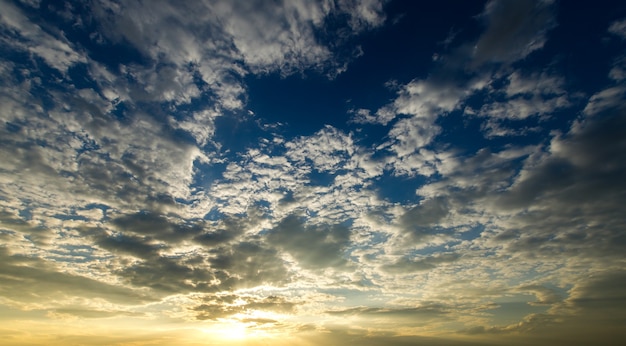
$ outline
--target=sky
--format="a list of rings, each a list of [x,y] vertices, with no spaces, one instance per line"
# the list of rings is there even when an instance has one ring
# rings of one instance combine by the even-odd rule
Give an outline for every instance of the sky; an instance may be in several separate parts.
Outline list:
[[[270,0],[200,1],[154,0],[0,0],[0,337],[4,345],[453,345],[623,345],[626,335],[626,8],[624,1],[498,1]]]

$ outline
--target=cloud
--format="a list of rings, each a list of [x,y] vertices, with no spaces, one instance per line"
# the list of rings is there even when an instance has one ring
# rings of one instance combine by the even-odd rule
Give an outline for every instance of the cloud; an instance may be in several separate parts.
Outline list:
[[[309,226],[305,225],[303,220],[294,215],[285,218],[266,236],[269,243],[280,248],[284,251],[288,252],[297,262],[301,267],[309,269],[319,269],[330,268],[339,269],[348,265],[343,253],[350,240],[350,229],[342,225],[321,225]]]
[[[591,319],[602,318],[604,324],[608,322],[606,317],[611,316],[625,318],[623,308],[626,303],[626,296],[621,289],[626,281],[626,273],[619,271],[610,271],[600,272],[590,278],[586,281],[576,285],[570,291],[570,295],[565,301],[566,305],[576,310],[576,313],[583,319]]]
[[[181,141],[174,133],[163,128],[154,118],[140,112],[129,112],[127,120],[122,122],[107,110],[111,103],[89,89],[74,90],[77,94],[67,95],[52,86],[39,97],[32,92],[42,86],[36,85],[38,78],[34,78],[34,82],[19,89],[4,87],[1,92],[5,106],[2,116],[7,123],[15,124],[12,131],[2,128],[6,151],[10,147],[16,148],[4,168],[9,172],[30,171],[28,175],[13,175],[8,189],[21,189],[22,193],[8,193],[41,202],[40,195],[46,194],[51,205],[60,207],[72,203],[105,203],[111,206],[123,206],[132,209],[137,208],[137,203],[145,203],[172,207],[173,197],[186,198],[190,195],[189,185],[192,180],[196,159],[203,161],[206,157],[188,141]],[[45,110],[41,105],[41,97],[50,101]],[[9,84],[18,82],[7,76]],[[133,136],[139,131],[145,136]]]
[[[97,310],[84,309],[79,308],[62,308],[58,309],[54,309],[49,312],[49,315],[51,315],[55,318],[106,318],[120,316],[141,316],[141,314],[124,311]]]
[[[626,153],[621,56],[612,61],[605,88],[586,85],[587,105],[570,84],[570,77],[557,74],[563,61],[552,60],[549,68],[535,68],[531,55],[545,45],[549,30],[556,26],[552,1],[488,2],[478,17],[485,24],[483,33],[453,28],[458,38],[443,45],[431,70],[388,84],[396,92],[390,100],[374,99],[363,108],[354,107],[352,123],[319,128],[298,136],[246,109],[248,78],[319,74],[343,84],[340,75],[361,50],[355,37],[386,23],[382,1],[216,1],[185,3],[162,0],[151,3],[103,0],[41,7],[35,1],[0,5],[0,38],[10,52],[0,64],[0,206],[0,277],[0,303],[18,312],[23,327],[27,318],[55,318],[59,326],[71,318],[139,321],[167,329],[182,321],[189,332],[232,322],[256,333],[271,328],[319,343],[404,344],[457,342],[414,336],[455,331],[479,341],[544,344],[560,332],[619,316],[623,298],[614,288],[622,285],[624,182]],[[238,132],[226,141],[220,116],[254,128],[253,135],[243,141]],[[622,37],[620,20],[609,25],[608,45]],[[409,197],[402,201],[384,197],[386,188]],[[610,335],[622,325],[598,322]],[[389,32],[380,30],[371,44]],[[16,335],[8,326],[0,334]],[[485,137],[470,135],[481,128]],[[355,100],[362,89],[353,88]]]
[[[276,323],[279,322],[275,320],[244,317],[240,316],[250,316],[257,311],[281,313],[286,314],[293,313],[294,308],[297,304],[289,301],[284,297],[276,296],[258,297],[230,295],[215,295],[202,298],[202,304],[195,306],[189,309],[195,314],[195,318],[201,320],[214,320],[231,317],[238,317],[243,322],[251,322],[257,324]]]
[[[28,304],[43,305],[59,303],[77,296],[93,299],[103,299],[115,303],[129,305],[144,303],[155,300],[153,296],[127,287],[115,285],[90,278],[65,272],[60,268],[55,266],[50,263],[39,258],[10,253],[6,248],[2,247],[0,251],[1,262],[0,271],[4,278],[0,291],[1,295],[18,306],[30,306]],[[42,297],[47,298],[42,301]]]
[[[569,297],[544,314],[532,314],[525,317],[522,322],[504,326],[478,326],[460,331],[462,333],[477,335],[513,335],[521,333],[526,334],[519,342],[523,342],[523,338],[536,344],[548,344],[556,339],[563,340],[574,345],[585,345],[591,343],[602,345],[615,345],[616,340],[620,340],[623,335],[620,322],[624,319],[623,310],[624,296],[619,288],[624,278],[623,271],[604,271],[586,279],[572,288],[569,292]],[[545,292],[545,287],[539,289]]]
[[[481,198],[504,188],[510,185],[510,180],[517,172],[516,161],[527,157],[537,149],[533,146],[526,147],[511,147],[498,152],[493,152],[487,148],[483,148],[468,157],[458,157],[458,161],[446,175],[439,181],[422,186],[415,192],[419,195],[430,198],[439,197],[446,203],[458,202],[461,208],[467,208],[472,200]]]
[[[309,162],[311,162],[312,169],[327,172],[331,174],[335,173],[340,169],[345,169],[347,161],[354,153],[354,144],[351,136],[344,134],[332,127],[327,126],[314,135],[309,137],[302,137],[298,138],[293,141],[285,143],[285,146],[288,150],[286,157],[300,165],[305,165]]]
[[[195,235],[202,231],[205,226],[200,223],[195,224],[186,222],[182,220],[169,219],[162,215],[149,212],[140,212],[133,214],[120,216],[110,221],[110,222],[122,231],[131,232],[136,234],[149,235],[169,243],[174,243],[181,240]]]
[[[393,155],[388,160],[388,168],[393,169],[395,175],[406,175],[411,176],[418,174],[429,176],[434,174],[447,164],[443,162],[450,154],[427,150],[437,136],[441,133],[442,129],[437,123],[437,119],[459,108],[466,97],[485,86],[484,81],[481,77],[462,82],[449,77],[446,72],[442,72],[440,76],[436,74],[425,80],[414,80],[404,86],[400,87],[397,98],[391,103],[377,110],[377,122],[385,125],[397,117],[399,117],[388,132],[389,141],[378,146],[377,150],[386,149]]]
[[[106,250],[116,253],[120,253],[129,254],[144,259],[149,259],[158,257],[158,252],[160,249],[167,248],[167,245],[155,243],[152,239],[143,237],[131,236],[123,234],[107,235],[103,234],[96,237],[95,245],[97,245]]]
[[[383,23],[382,3],[378,1],[358,2],[347,1],[311,3],[304,1],[271,2],[259,1],[233,3],[228,1],[206,2],[182,5],[174,2],[162,1],[148,9],[139,4],[98,1],[92,11],[107,38],[115,43],[127,42],[149,59],[177,66],[178,79],[191,80],[196,72],[216,96],[219,104],[226,109],[240,109],[245,101],[245,87],[240,79],[248,73],[259,74],[277,72],[286,75],[312,68],[328,72],[331,76],[341,72],[351,57],[343,57],[317,38],[324,32],[328,19],[345,20],[351,31],[343,31],[343,36],[352,36]],[[185,92],[185,98],[192,98],[196,90],[192,84],[185,82],[192,92]],[[153,88],[146,78],[141,78],[139,82],[147,87]],[[151,76],[165,77],[162,72]],[[187,73],[184,66],[193,66]],[[156,85],[166,85],[171,89],[172,83]]]
[[[420,335],[397,335],[387,332],[378,332],[366,331],[355,329],[336,327],[338,328],[329,329],[315,335],[309,335],[305,332],[302,332],[301,338],[308,342],[316,344],[347,344],[351,343],[366,346],[382,346],[389,345],[393,346],[416,345],[424,344],[425,345],[432,345],[469,346],[484,345],[484,343],[453,339],[451,338],[419,336]]]
[[[615,60],[611,69],[609,73],[609,77],[612,79],[616,81],[621,81],[625,79],[626,79],[626,57],[624,56],[623,56],[616,59]]]
[[[427,149],[443,131],[437,120],[463,107],[463,103],[470,97],[483,90],[492,88],[500,73],[485,70],[484,63],[491,62],[508,64],[524,58],[532,52],[542,48],[547,39],[546,33],[555,25],[550,2],[544,1],[529,1],[518,2],[489,1],[480,17],[486,22],[487,27],[475,44],[473,52],[469,54],[464,44],[438,59],[436,67],[426,79],[412,81],[398,87],[398,96],[389,104],[380,108],[374,116],[362,109],[353,117],[353,121],[359,123],[375,123],[386,125],[399,117],[388,133],[389,141],[377,148],[389,150],[393,154],[388,160],[388,168],[393,169],[395,174],[412,176],[416,174],[430,176],[438,173],[443,164],[441,159],[451,155],[437,150],[434,155],[424,155],[423,149]],[[505,102],[488,102],[477,112],[466,106],[466,114],[478,114],[489,119],[482,125],[488,137],[523,134],[539,130],[530,126],[521,131],[511,129],[495,119],[525,119],[532,116],[546,116],[557,110],[567,107],[570,103],[562,88],[563,80],[556,76],[550,76],[544,73],[527,76],[514,72],[508,77],[508,84],[503,91],[510,99]]]
[[[183,293],[192,291],[201,292],[214,292],[219,290],[218,284],[221,282],[220,278],[225,281],[230,277],[225,273],[220,272],[214,273],[210,268],[188,265],[175,257],[171,257],[159,256],[142,261],[133,263],[114,272],[121,278],[136,287],[145,287],[150,288],[162,295],[166,294]]]
[[[402,274],[423,271],[431,270],[442,264],[455,262],[460,258],[460,254],[448,253],[443,253],[436,255],[427,257],[411,259],[406,257],[403,257],[390,264],[383,265],[382,269],[392,273]]]
[[[284,284],[290,281],[290,277],[288,274],[285,263],[276,250],[258,239],[253,238],[249,240],[238,243],[230,247],[215,248],[210,251],[211,255],[208,261],[212,268],[216,269],[218,274],[227,273],[228,279],[220,279],[220,284],[222,289],[233,289],[248,288],[263,285],[279,285]]]
[[[18,51],[23,51],[41,59],[50,66],[56,69],[62,73],[66,73],[69,68],[78,63],[82,63],[86,62],[85,56],[74,48],[70,42],[64,36],[62,32],[58,31],[50,33],[44,30],[38,25],[30,21],[22,11],[17,7],[9,3],[3,1],[0,5],[2,14],[0,14],[0,24],[4,29],[0,38],[4,45],[10,46]]]
[[[449,213],[458,221],[490,215],[489,221],[496,230],[493,236],[509,234],[500,246],[504,246],[503,254],[509,255],[517,253],[546,260],[560,258],[566,254],[576,254],[590,260],[603,258],[619,252],[623,239],[618,230],[625,221],[616,207],[624,202],[621,193],[624,187],[620,178],[624,173],[623,156],[623,141],[619,129],[624,127],[624,112],[617,106],[611,107],[600,115],[574,122],[567,134],[555,134],[547,148],[540,150],[536,147],[530,147],[507,150],[497,154],[482,149],[472,157],[460,159],[460,164],[442,180],[419,188],[417,194],[427,196],[439,196],[447,201]]]
[[[509,205],[509,201],[517,205],[528,205],[548,199],[554,202],[568,203],[589,201],[600,193],[607,193],[603,199],[620,197],[610,191],[622,185],[616,177],[620,175],[624,167],[619,163],[620,153],[624,144],[618,129],[624,126],[624,115],[621,110],[611,116],[574,123],[569,135],[564,137],[558,136],[553,139],[550,146],[551,155],[547,155],[534,164],[521,171],[518,177],[503,199],[503,206]]]
[[[478,113],[479,116],[488,117],[500,119],[523,120],[535,116],[549,115],[550,113],[568,106],[569,102],[566,96],[561,96],[545,99],[540,96],[536,96],[529,99],[520,97],[508,100],[507,102],[487,104],[482,106]]]
[[[612,137],[609,127],[620,127],[622,115],[618,109],[612,116],[607,115],[600,120],[588,119],[583,122],[574,123],[571,132],[566,136],[558,136],[553,139],[551,146],[551,155],[545,155],[537,154],[527,161],[527,170],[520,172],[511,188],[502,196],[529,195],[522,204],[529,205],[537,201],[537,194],[541,194],[546,189],[560,190],[565,186],[579,182],[589,182],[589,175],[599,174],[604,170],[612,171],[620,169],[618,164],[613,164],[617,149],[621,142],[616,136],[610,143],[605,140]],[[531,146],[522,150],[513,150],[495,155],[484,150],[479,151],[473,158],[464,161],[456,167],[464,172],[454,182],[455,186],[477,187],[498,186],[493,184],[503,178],[501,187],[507,187],[506,179],[516,172],[502,163],[503,161],[530,154]],[[475,168],[479,168],[478,163],[489,173],[481,177],[469,172]],[[438,184],[434,184],[430,187],[425,186],[419,191],[426,191]],[[495,178],[501,176],[492,182],[483,179]],[[594,137],[603,133],[603,139]],[[538,185],[529,186],[531,180]],[[488,167],[497,168],[490,172]],[[479,180],[474,181],[469,177],[474,177]],[[597,153],[591,156],[591,152]],[[487,159],[493,163],[487,163]],[[452,172],[451,177],[456,175]],[[555,177],[550,178],[553,173]]]
[[[593,115],[608,111],[609,113],[616,108],[619,109],[621,108],[621,101],[626,93],[626,89],[622,86],[616,86],[608,88],[596,93],[590,97],[589,101],[583,111],[586,115]]]
[[[487,28],[475,44],[473,55],[476,63],[480,64],[484,62],[510,63],[524,58],[533,52],[543,47],[547,39],[546,34],[555,24],[550,1],[540,1],[528,0],[511,2],[494,0],[487,3],[481,16],[487,24]]]
[[[431,317],[432,318],[447,314],[447,310],[442,306],[436,305],[425,305],[425,306],[406,308],[377,308],[359,307],[342,310],[327,311],[326,313],[333,315],[348,316],[355,315],[373,318],[389,318],[398,317],[411,319],[420,317],[422,319]]]
[[[156,243],[149,238],[115,235],[99,239],[97,245],[114,252],[130,254],[139,258],[139,261],[125,261],[113,273],[124,281],[136,287],[147,287],[160,294],[167,294],[197,292],[214,292],[253,287],[265,284],[281,284],[287,282],[288,278],[284,263],[275,250],[254,238],[243,239],[231,244],[224,242],[208,242],[202,237],[195,239],[200,245],[209,247],[204,248],[193,247],[191,251],[178,250],[170,243]]]
[[[329,18],[342,23],[331,30],[341,29],[343,40],[383,24],[382,3],[375,1],[318,3],[214,2],[183,5],[162,0],[147,9],[140,3],[95,1],[87,11],[82,5],[28,9],[33,17],[26,17],[17,6],[3,3],[3,40],[19,51],[28,51],[64,74],[70,68],[81,71],[88,87],[49,78],[35,61],[3,62],[2,117],[9,125],[1,130],[5,149],[18,148],[3,167],[7,173],[5,195],[37,203],[46,195],[49,206],[54,205],[60,214],[91,203],[103,204],[109,208],[122,235],[98,239],[101,246],[145,257],[151,251],[140,244],[162,241],[181,241],[193,236],[207,244],[217,233],[206,232],[201,237],[196,226],[165,220],[163,215],[173,210],[176,216],[205,216],[200,209],[186,208],[175,201],[203,201],[196,205],[217,204],[216,198],[192,188],[199,165],[213,163],[209,148],[214,146],[215,119],[227,111],[241,110],[246,99],[246,89],[242,78],[251,73],[279,73],[286,75],[312,68],[333,75],[343,70],[353,56],[342,56],[340,44],[331,47],[319,38],[326,33]],[[127,52],[117,65],[97,54],[101,50]],[[121,216],[117,210],[146,215]],[[270,191],[268,200],[277,200],[275,191]],[[12,174],[27,169],[30,175]],[[91,32],[89,39],[76,33]],[[266,30],[255,30],[256,24],[262,24]],[[56,25],[67,32],[52,30]],[[144,239],[128,233],[144,234]]]
[[[515,135],[519,136],[543,131],[539,123],[550,118],[554,113],[572,106],[571,100],[576,95],[570,95],[564,91],[564,78],[545,72],[528,74],[524,74],[519,71],[514,71],[506,77],[506,85],[497,89],[493,87],[501,80],[495,79],[491,84],[492,92],[485,100],[479,110],[475,110],[470,106],[466,106],[464,110],[466,115],[488,118],[481,126],[487,138]],[[520,126],[522,121],[529,125]]]
[[[559,302],[563,299],[559,294],[552,289],[548,288],[544,286],[535,284],[536,285],[528,285],[517,288],[520,292],[530,292],[536,295],[537,301],[528,304],[535,305],[551,305]]]
[[[226,213],[241,213],[253,210],[269,217],[266,227],[272,227],[270,219],[279,220],[295,213],[302,213],[311,215],[326,223],[340,223],[357,217],[364,211],[380,203],[374,190],[370,187],[383,172],[384,163],[379,159],[373,158],[371,152],[355,143],[353,136],[328,126],[309,136],[299,136],[291,140],[250,149],[243,154],[244,160],[230,163],[223,174],[223,179],[210,190],[209,196],[219,201],[217,208]]]
[[[198,235],[193,238],[198,243],[204,246],[210,247],[219,245],[233,240],[243,232],[238,229],[232,229],[228,228],[224,229],[220,228],[221,229],[212,230]]]
[[[622,19],[614,22],[611,24],[608,30],[611,33],[618,36],[623,39],[626,39],[626,19]]]
[[[449,214],[449,207],[446,200],[442,198],[435,198],[426,200],[414,207],[406,211],[400,218],[400,224],[404,231],[408,233],[414,241],[419,242],[423,241],[442,232],[441,226],[443,219]]]
[[[508,76],[508,84],[506,87],[505,91],[508,97],[511,97],[521,95],[561,95],[565,93],[564,87],[565,83],[564,79],[554,75],[550,75],[546,72],[538,73],[533,73],[529,75],[522,75],[519,71],[515,71]]]

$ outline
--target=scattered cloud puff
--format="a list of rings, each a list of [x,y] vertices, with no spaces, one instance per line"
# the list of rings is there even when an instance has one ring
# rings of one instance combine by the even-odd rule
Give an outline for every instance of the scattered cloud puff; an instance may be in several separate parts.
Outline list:
[[[354,35],[382,24],[384,20],[381,2],[375,1],[362,2],[340,1],[326,1],[313,3],[304,1],[270,2],[261,1],[243,2],[214,1],[189,4],[162,1],[147,9],[140,4],[101,1],[94,4],[93,12],[100,24],[104,35],[113,42],[128,42],[144,56],[158,63],[172,64],[176,69],[168,71],[186,74],[175,76],[166,71],[138,71],[163,81],[170,89],[160,97],[175,96],[171,81],[173,76],[178,80],[187,80],[178,88],[187,86],[192,89],[192,94],[186,93],[186,97],[192,97],[195,89],[190,82],[197,73],[206,85],[217,97],[219,105],[227,109],[237,109],[242,107],[245,100],[245,88],[240,79],[249,73],[259,74],[277,72],[286,75],[312,68],[325,71],[332,76],[344,70],[346,61],[341,61],[332,48],[319,40],[327,21],[347,17],[347,23],[351,29],[349,35]],[[152,88],[153,83],[143,77],[140,81],[147,87]],[[349,31],[342,31],[342,35],[347,35]]]
[[[482,128],[486,137],[518,136],[541,131],[540,123],[536,123],[532,125],[519,126],[519,122],[536,119],[540,122],[549,119],[555,113],[571,107],[573,95],[566,93],[563,87],[565,81],[560,77],[549,75],[545,72],[532,74],[526,77],[518,71],[514,71],[506,79],[507,86],[496,91],[503,94],[503,100],[494,102],[489,100],[476,111],[470,106],[466,106],[464,111],[467,115],[483,117],[487,119],[483,124]]]
[[[12,4],[3,1],[1,5],[2,11],[1,19],[2,27],[2,43],[21,52],[26,52],[33,57],[41,58],[45,63],[63,73],[67,72],[68,68],[77,63],[85,63],[87,60],[81,52],[77,52],[61,31],[51,33],[46,31],[39,25],[30,21],[17,7]]]
[[[623,39],[626,39],[626,20],[620,20],[612,23],[609,28],[608,31],[613,34],[618,36]]]

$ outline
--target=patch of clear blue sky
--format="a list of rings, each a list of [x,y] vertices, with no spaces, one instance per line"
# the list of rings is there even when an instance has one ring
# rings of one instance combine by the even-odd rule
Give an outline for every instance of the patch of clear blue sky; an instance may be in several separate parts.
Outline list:
[[[391,2],[386,9],[388,20],[391,24],[364,34],[360,37],[359,44],[364,54],[351,62],[347,71],[330,80],[325,76],[311,70],[283,78],[279,73],[257,76],[250,75],[245,80],[249,94],[248,108],[270,122],[288,123],[287,133],[303,135],[314,133],[325,125],[331,125],[343,130],[349,130],[354,127],[347,123],[350,117],[349,110],[363,108],[375,111],[394,99],[395,92],[384,85],[390,81],[406,83],[415,78],[426,78],[433,64],[432,51],[444,50],[446,36],[432,35],[433,32],[446,33],[449,29],[449,22],[439,20],[438,13],[444,14],[460,26],[471,24],[477,29],[476,23],[465,15],[469,12],[479,14],[483,5],[483,1],[456,2],[457,10],[451,13],[449,4],[414,2]],[[473,35],[472,29],[457,33],[457,36]],[[371,140],[372,131],[368,131]],[[380,131],[380,136],[387,131]]]

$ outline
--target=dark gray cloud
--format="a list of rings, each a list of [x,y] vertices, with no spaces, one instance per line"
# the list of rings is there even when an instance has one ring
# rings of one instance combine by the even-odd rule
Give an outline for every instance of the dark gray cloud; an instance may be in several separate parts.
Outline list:
[[[492,0],[488,2],[481,16],[487,23],[486,31],[481,36],[474,47],[474,57],[477,63],[488,62],[500,62],[507,63],[522,59],[534,51],[543,47],[547,39],[546,34],[548,30],[555,26],[555,20],[552,13],[551,1],[535,0],[505,1]]]
[[[396,273],[400,274],[431,270],[442,264],[455,262],[460,259],[461,255],[454,253],[442,253],[437,255],[415,258],[411,258],[403,257],[390,264],[382,265],[382,269],[391,273]]]
[[[421,345],[430,345],[435,346],[439,345],[454,346],[471,346],[486,345],[483,341],[472,342],[449,338],[428,337],[413,335],[397,335],[394,333],[377,332],[379,333],[366,332],[362,330],[333,328],[329,330],[325,330],[325,333],[319,333],[315,335],[307,335],[304,331],[301,336],[305,341],[315,344],[326,344],[345,345],[350,344],[368,346],[398,346]]]
[[[184,222],[176,217],[168,218],[162,215],[153,213],[139,213],[117,217],[110,224],[121,231],[113,232],[98,228],[77,228],[83,236],[93,239],[95,245],[115,255],[130,255],[140,260],[123,261],[112,271],[127,283],[137,287],[149,287],[159,294],[182,292],[212,292],[252,287],[263,284],[281,284],[289,280],[284,263],[276,250],[268,246],[257,236],[247,236],[239,239],[255,220],[254,214],[247,218],[226,218],[214,224],[210,224],[202,221]],[[177,243],[183,241],[188,242],[193,241],[196,251],[176,254],[171,252]]]
[[[262,298],[246,296],[228,295],[214,295],[202,299],[203,303],[191,308],[197,320],[215,320],[219,318],[225,318],[237,314],[246,314],[251,313],[257,310],[281,313],[292,313],[297,303],[290,302],[286,298],[277,296],[270,296]],[[262,319],[258,320],[245,318],[241,322],[253,322],[257,324],[275,323],[275,320]]]
[[[149,259],[158,257],[159,250],[166,249],[170,246],[160,243],[154,242],[154,238],[128,235],[122,233],[118,234],[110,235],[102,233],[95,237],[95,244],[108,251],[118,254],[122,253],[132,255],[144,259]]]
[[[214,271],[205,266],[199,266],[187,265],[181,258],[159,256],[123,267],[113,272],[126,281],[136,287],[147,287],[155,290],[160,293],[178,293],[195,291],[198,292],[214,292],[220,290],[220,284],[226,288],[231,277],[226,273],[218,271]]]
[[[3,278],[0,288],[0,296],[21,302],[39,302],[44,296],[46,300],[60,299],[64,297],[73,297],[78,296],[92,299],[101,298],[119,304],[140,304],[155,300],[155,297],[139,291],[86,277],[65,272],[49,262],[36,257],[31,257],[18,254],[12,254],[4,247],[0,247],[0,274]]]
[[[209,265],[219,272],[228,273],[228,278],[220,283],[220,287],[224,289],[229,289],[246,288],[264,284],[273,284],[278,285],[283,284],[289,281],[285,264],[275,249],[269,247],[263,242],[258,239],[250,239],[231,245],[233,246],[212,248],[210,251],[211,256],[208,260]]]
[[[212,250],[213,256],[208,259],[192,258],[190,262],[183,258],[161,256],[128,266],[116,271],[116,274],[135,286],[151,288],[160,292],[178,293],[183,292],[213,292],[251,287],[263,284],[278,284],[286,281],[286,271],[282,262],[274,251],[262,247],[253,243],[240,243],[231,248],[220,248]]]
[[[448,213],[450,207],[446,204],[446,200],[442,198],[437,198],[428,200],[417,206],[407,211],[402,215],[401,220],[402,224],[407,227],[415,226],[416,227],[425,227],[437,225]]]
[[[626,125],[626,114],[621,108],[612,113],[575,123],[569,134],[554,138],[550,146],[550,152],[533,163],[529,161],[511,188],[495,198],[495,205],[502,210],[526,210],[517,216],[518,225],[524,225],[520,232],[519,239],[510,243],[510,249],[539,253],[544,250],[555,255],[567,249],[573,254],[583,251],[597,257],[611,256],[622,252],[626,244],[626,239],[621,231],[626,224],[626,220],[619,206],[626,202],[624,193],[626,185],[622,177],[626,175],[626,141],[623,135],[623,130]]]
[[[404,231],[410,234],[413,239],[418,242],[428,240],[428,238],[439,234],[446,233],[446,231],[439,226],[442,220],[448,215],[450,207],[446,199],[444,198],[433,198],[425,201],[419,205],[408,210],[400,217],[400,223]]]
[[[549,345],[556,341],[563,342],[573,345],[586,345],[590,344],[605,345],[619,345],[624,337],[623,323],[626,319],[625,309],[626,297],[622,289],[626,279],[626,273],[621,270],[609,270],[597,274],[577,284],[569,291],[569,295],[562,303],[558,303],[546,313],[528,315],[521,322],[503,326],[478,326],[460,331],[464,334],[497,336],[494,340],[499,340],[502,335],[509,335],[513,344],[528,344]],[[546,293],[552,297],[554,293],[548,293],[545,287],[527,286],[519,289]],[[548,300],[560,301],[554,297]]]
[[[111,223],[124,232],[132,232],[141,235],[148,235],[167,242],[176,242],[196,235],[202,231],[206,226],[199,222],[187,222],[176,217],[169,218],[164,215],[151,212],[140,212],[134,214],[124,215],[111,220]]]
[[[297,305],[302,302],[295,303],[290,301],[283,297],[277,296],[269,296],[262,299],[258,299],[248,302],[246,306],[250,309],[263,310],[267,311],[271,311],[283,313],[287,313],[292,312]]]
[[[350,228],[340,225],[306,225],[305,220],[297,216],[293,215],[285,218],[272,230],[268,233],[267,238],[269,243],[291,254],[298,262],[301,266],[311,269],[321,269],[330,267],[337,268],[344,267],[347,263],[343,252],[350,240]]]
[[[204,232],[195,236],[193,239],[198,243],[204,246],[211,247],[224,244],[235,239],[239,236],[243,234],[250,225],[245,222],[244,221],[232,218],[223,219],[220,224],[215,227],[206,227]],[[250,217],[248,221],[253,221],[254,217]]]
[[[533,293],[536,297],[536,301],[528,303],[534,305],[551,305],[562,301],[563,297],[560,295],[553,289],[540,285],[535,284],[533,285],[527,285],[517,288],[521,292],[529,292]]]
[[[546,314],[532,314],[527,316],[521,321],[515,324],[500,326],[478,326],[458,331],[459,333],[473,335],[514,335],[517,333],[524,333],[525,335],[517,340],[517,338],[511,338],[510,342],[517,344],[519,343],[524,344],[534,338],[536,343],[543,344],[548,340],[543,340],[532,334],[542,334],[537,332],[537,328],[549,328],[554,326],[558,323],[554,320],[554,316],[550,316]]]
[[[570,290],[569,296],[565,301],[566,305],[576,310],[575,312],[581,319],[596,320],[595,323],[605,323],[618,324],[626,320],[626,294],[623,289],[626,284],[626,271],[620,270],[601,272],[585,281],[578,284]]]
[[[0,211],[0,230],[4,230],[13,233],[17,232],[19,234],[27,237],[34,243],[38,245],[45,245],[49,243],[53,236],[47,228],[37,224],[37,222],[29,222],[17,215],[8,211]]]
[[[424,306],[405,308],[379,308],[359,307],[342,310],[325,311],[327,313],[333,315],[344,315],[349,316],[354,315],[375,318],[394,318],[409,319],[418,318],[423,319],[440,317],[450,312],[443,305],[424,305]]]

